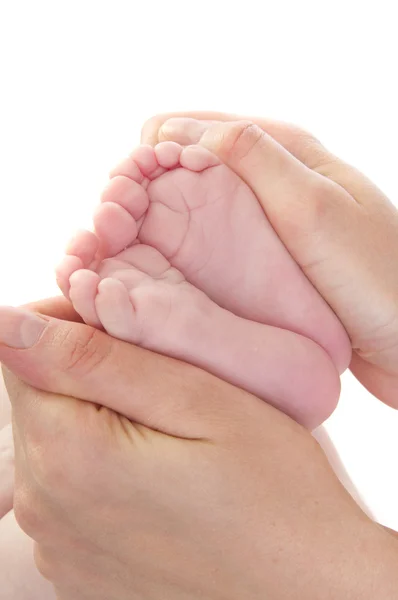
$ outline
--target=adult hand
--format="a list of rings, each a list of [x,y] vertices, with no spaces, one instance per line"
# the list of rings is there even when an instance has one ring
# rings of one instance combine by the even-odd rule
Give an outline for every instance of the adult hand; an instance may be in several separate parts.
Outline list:
[[[12,437],[11,418],[11,407],[2,378],[0,373],[0,519],[11,510],[13,503],[14,475],[14,446]],[[62,297],[57,297],[44,300],[38,303],[32,303],[26,306],[30,310],[35,311],[38,307],[44,314],[58,316],[65,319],[79,321],[80,317],[72,308],[70,304]],[[0,322],[0,326],[5,326],[5,324]]]
[[[368,519],[339,484],[313,437],[289,418],[254,397],[192,366],[131,346],[84,325],[35,316],[16,309],[0,309],[0,360],[20,378],[6,371],[6,381],[13,407],[16,454],[15,512],[22,527],[36,542],[36,562],[42,574],[54,583],[59,600],[206,599],[290,600],[294,598],[321,600],[382,597],[386,600],[396,598],[398,546],[395,539]]]
[[[330,153],[310,134],[292,125],[264,119],[251,119],[242,121],[242,117],[220,113],[197,113],[162,114],[147,122],[142,131],[142,143],[155,144],[159,141],[172,140],[184,144],[200,143],[209,149],[246,181],[256,194],[275,230],[304,272],[342,321],[351,339],[354,351],[351,366],[353,373],[370,392],[389,405],[398,408],[398,212],[381,191],[362,174]],[[277,193],[274,187],[275,173],[280,174]],[[296,193],[304,187],[307,191],[306,195]]]

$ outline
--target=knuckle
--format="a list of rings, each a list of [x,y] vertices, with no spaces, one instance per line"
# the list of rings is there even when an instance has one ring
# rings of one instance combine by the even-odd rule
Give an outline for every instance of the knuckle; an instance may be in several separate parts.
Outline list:
[[[317,176],[312,183],[309,192],[309,197],[307,200],[307,211],[306,209],[308,230],[318,232],[324,229],[325,222],[327,222],[330,218],[331,212],[335,210],[336,205],[335,202],[337,191],[329,180]]]
[[[329,154],[320,141],[316,137],[306,130],[294,125],[289,125],[283,129],[283,136],[281,142],[283,146],[309,168],[315,170],[325,159]]]
[[[64,362],[61,368],[65,373],[74,377],[84,377],[89,375],[96,371],[109,356],[112,349],[112,338],[104,335],[98,330],[84,326],[82,326],[78,336],[72,335],[72,328],[66,334],[60,345],[64,347]]]
[[[301,197],[296,198],[299,201],[292,203],[289,209],[289,214],[284,217],[286,234],[293,239],[302,239],[302,243],[309,243],[312,241],[317,244],[319,236],[328,229],[333,219],[333,214],[336,208],[336,194],[339,191],[334,189],[329,180],[319,177],[315,177],[306,188],[302,190]]]
[[[222,127],[222,132],[217,143],[219,152],[224,157],[232,157],[236,160],[242,161],[252,152],[255,147],[265,139],[266,135],[262,129],[250,121],[241,121],[231,124],[227,124]]]

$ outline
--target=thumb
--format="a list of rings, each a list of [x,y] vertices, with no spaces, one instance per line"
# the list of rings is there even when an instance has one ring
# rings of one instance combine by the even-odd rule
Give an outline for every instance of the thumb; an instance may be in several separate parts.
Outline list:
[[[229,405],[237,396],[236,405],[242,405],[242,392],[192,366],[142,349],[113,338],[102,332],[83,324],[58,320],[11,307],[2,307],[0,311],[0,361],[21,380],[32,387],[45,391],[86,401],[106,407],[138,423],[174,436],[191,439],[206,436],[209,432],[209,424],[223,419],[210,417],[218,413],[225,415],[225,403],[221,402],[227,392]],[[11,397],[15,419],[21,414],[24,421],[29,420],[28,411],[36,421],[35,403],[23,404],[23,394],[13,393]],[[247,394],[249,401],[261,402]]]
[[[232,123],[219,123],[205,130],[199,142],[216,155],[245,181],[256,195],[272,225],[293,256],[312,281],[312,265],[324,260],[332,248],[327,248],[328,242],[332,246],[340,243],[335,232],[342,229],[337,222],[343,216],[346,224],[347,218],[347,206],[349,213],[355,211],[357,207],[351,196],[337,184],[307,166],[259,126],[246,120]],[[321,293],[326,292],[322,287],[322,281],[313,281]],[[304,145],[299,158],[309,152],[308,147]],[[323,244],[318,243],[321,235]],[[311,137],[317,145],[322,146]],[[317,154],[319,162],[321,155]]]
[[[74,310],[71,303],[63,296],[54,297],[43,299],[27,304],[23,307],[32,312],[34,312],[64,320],[82,322],[80,315]]]

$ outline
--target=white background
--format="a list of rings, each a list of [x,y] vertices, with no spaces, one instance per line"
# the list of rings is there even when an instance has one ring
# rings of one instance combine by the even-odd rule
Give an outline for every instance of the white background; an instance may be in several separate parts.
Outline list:
[[[87,225],[110,167],[137,144],[141,123],[156,112],[184,109],[214,109],[261,115],[293,121],[309,129],[335,152],[364,171],[396,202],[398,197],[397,169],[398,97],[396,81],[398,49],[394,0],[371,2],[248,1],[154,2],[150,0],[134,1],[34,1],[0,0],[0,303],[16,304],[57,292],[52,271],[72,230]],[[396,462],[398,458],[398,414],[376,402],[347,374],[340,406],[327,425],[349,471],[377,518],[398,530],[398,491]]]

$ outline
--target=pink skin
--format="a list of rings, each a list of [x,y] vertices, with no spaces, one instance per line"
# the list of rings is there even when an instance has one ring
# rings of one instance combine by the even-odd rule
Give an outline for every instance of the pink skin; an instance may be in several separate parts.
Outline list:
[[[348,339],[338,320],[307,280],[278,239],[249,188],[211,154],[198,147],[182,148],[176,144],[166,143],[153,148],[143,146],[115,169],[94,219],[97,233],[81,232],[70,243],[66,256],[57,273],[60,286],[87,323],[124,340],[191,362],[249,390],[280,408],[309,428],[315,427],[333,411],[339,394],[338,374],[349,364],[351,350]],[[35,571],[32,559],[32,546],[18,529],[12,514],[0,521],[2,564],[7,564],[6,580],[2,587],[13,598],[55,599],[54,590]],[[2,432],[7,479],[3,476],[3,514],[12,506],[12,442],[7,429]]]
[[[57,271],[58,284],[88,324],[103,328],[111,335],[142,346],[195,364],[263,398],[311,429],[323,422],[335,408],[340,387],[337,371],[342,371],[348,366],[351,354],[349,341],[339,321],[300,270],[274,232],[256,198],[246,184],[207,150],[196,146],[183,147],[168,141],[155,147],[142,146],[113,171],[111,182],[104,192],[101,205],[94,215],[95,233],[81,231],[68,247],[68,255]]]

